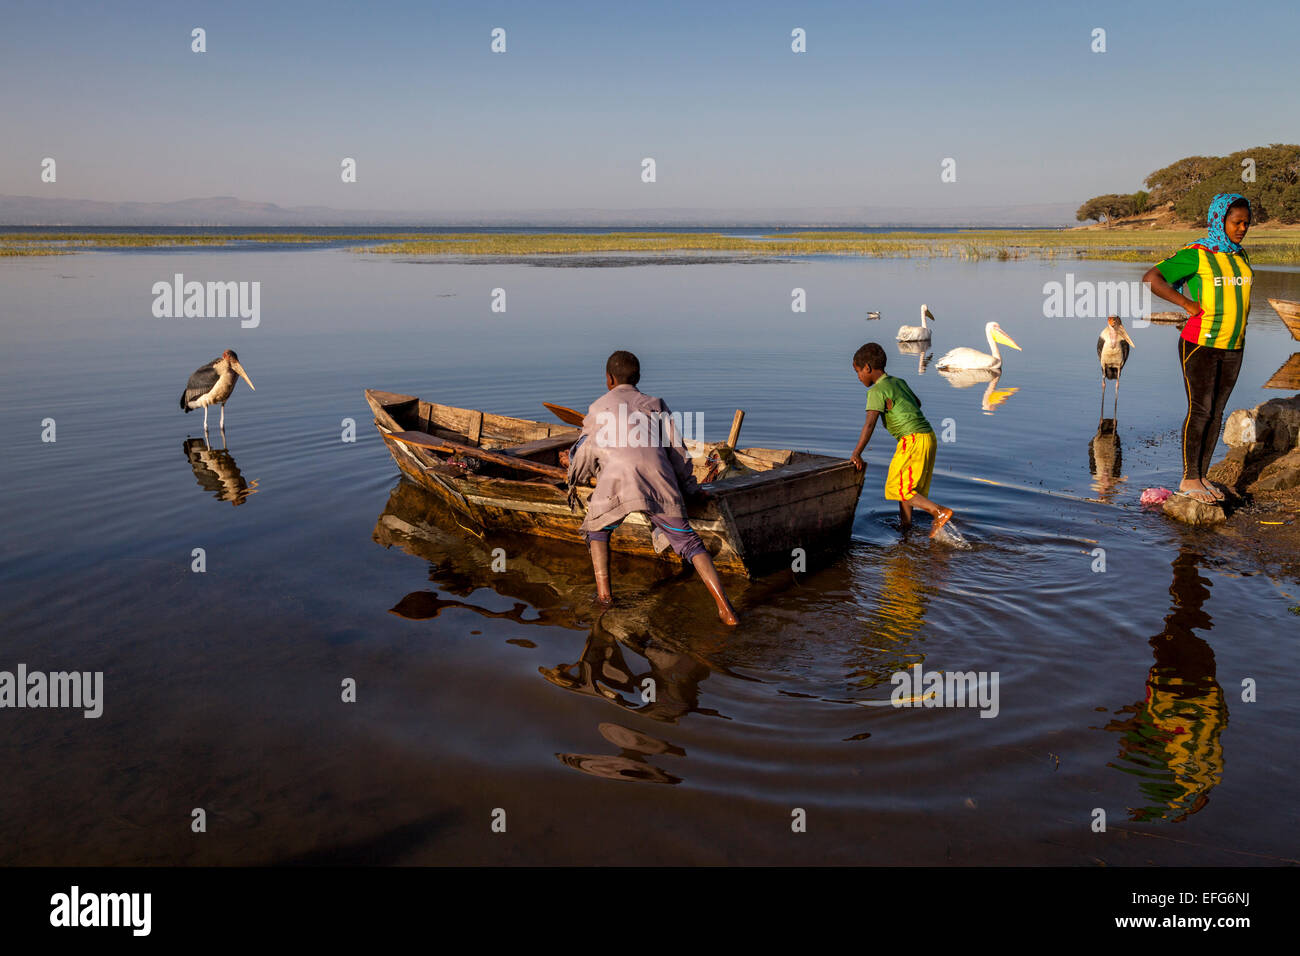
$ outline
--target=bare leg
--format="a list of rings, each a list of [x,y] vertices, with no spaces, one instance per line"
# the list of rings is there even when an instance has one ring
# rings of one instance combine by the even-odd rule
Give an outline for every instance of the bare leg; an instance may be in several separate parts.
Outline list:
[[[937,504],[917,493],[909,500],[908,505],[919,508],[935,518],[930,537],[935,537],[940,530],[954,514],[952,510]]]
[[[912,513],[911,505],[907,502],[899,501],[900,519],[900,530],[906,531],[911,527]]]
[[[739,623],[739,619],[724,590],[715,567],[708,552],[695,555],[691,562],[715,601],[720,619],[725,623],[733,626]]]
[[[597,590],[596,598],[597,603],[603,606],[609,606],[613,603],[609,565],[609,541],[591,541],[590,547]]]

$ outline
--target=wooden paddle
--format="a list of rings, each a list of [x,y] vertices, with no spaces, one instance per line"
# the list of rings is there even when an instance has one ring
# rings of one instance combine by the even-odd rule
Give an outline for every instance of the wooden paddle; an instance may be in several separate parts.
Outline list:
[[[544,464],[439,438],[417,431],[387,432],[385,437],[421,448],[447,453],[458,453],[481,460],[516,469],[532,472],[562,481],[567,480],[567,469]]]
[[[568,424],[580,427],[583,425],[584,415],[576,410],[566,407],[546,402],[542,402],[543,406],[562,421]]]

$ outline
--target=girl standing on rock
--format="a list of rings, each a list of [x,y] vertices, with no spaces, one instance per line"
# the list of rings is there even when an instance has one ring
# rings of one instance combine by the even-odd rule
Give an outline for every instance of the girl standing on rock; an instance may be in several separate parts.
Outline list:
[[[1240,371],[1253,274],[1242,242],[1252,221],[1250,203],[1238,193],[1225,193],[1215,196],[1207,212],[1208,234],[1152,267],[1143,277],[1155,294],[1187,310],[1189,317],[1177,344],[1188,406],[1182,430],[1183,478],[1178,493],[1208,504],[1224,500],[1223,490],[1205,478],[1218,440],[1225,408]],[[1179,290],[1185,287],[1191,298]]]

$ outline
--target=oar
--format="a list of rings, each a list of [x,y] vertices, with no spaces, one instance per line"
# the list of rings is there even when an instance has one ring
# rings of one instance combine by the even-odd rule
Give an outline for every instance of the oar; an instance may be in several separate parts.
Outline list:
[[[576,410],[566,407],[546,402],[542,402],[543,406],[551,412],[562,421],[568,424],[580,427],[583,425],[584,415]]]
[[[725,446],[733,452],[738,441],[741,427],[746,413],[741,409],[736,409],[730,431]],[[710,483],[716,479],[723,463],[721,459],[712,464],[702,483]]]
[[[516,469],[532,472],[563,481],[568,477],[566,469],[508,455],[431,436],[422,431],[386,432],[386,437],[407,444],[435,451],[457,453]]]

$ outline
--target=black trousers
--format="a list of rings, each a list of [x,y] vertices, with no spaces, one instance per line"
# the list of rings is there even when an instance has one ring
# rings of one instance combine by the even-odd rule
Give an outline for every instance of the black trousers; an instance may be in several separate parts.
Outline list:
[[[1224,349],[1194,344],[1183,338],[1178,339],[1179,354],[1188,402],[1188,409],[1182,430],[1183,478],[1197,480],[1203,478],[1211,463],[1211,459],[1218,442],[1224,412],[1240,371],[1244,349]]]

